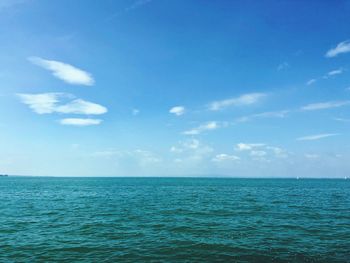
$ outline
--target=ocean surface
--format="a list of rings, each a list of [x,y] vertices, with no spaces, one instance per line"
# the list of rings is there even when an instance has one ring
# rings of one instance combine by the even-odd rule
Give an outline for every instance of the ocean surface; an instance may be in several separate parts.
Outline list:
[[[0,177],[0,262],[328,262],[350,262],[350,180],[282,179],[156,178],[76,178]]]

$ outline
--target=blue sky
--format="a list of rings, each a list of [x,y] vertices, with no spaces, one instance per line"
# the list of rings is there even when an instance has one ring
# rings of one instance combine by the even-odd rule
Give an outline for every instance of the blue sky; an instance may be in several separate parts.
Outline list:
[[[213,175],[247,177],[344,177],[350,174],[350,1],[232,1],[152,0],[82,1],[0,0],[0,7],[0,172],[21,175],[76,176],[204,176]]]

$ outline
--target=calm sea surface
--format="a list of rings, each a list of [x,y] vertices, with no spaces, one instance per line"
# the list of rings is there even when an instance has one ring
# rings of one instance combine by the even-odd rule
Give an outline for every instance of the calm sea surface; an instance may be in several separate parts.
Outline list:
[[[123,178],[31,178],[9,177],[0,179],[0,262],[350,262],[350,180],[262,179]]]

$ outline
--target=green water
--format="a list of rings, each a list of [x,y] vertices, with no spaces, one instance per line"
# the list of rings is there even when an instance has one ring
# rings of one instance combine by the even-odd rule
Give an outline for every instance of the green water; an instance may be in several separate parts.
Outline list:
[[[9,177],[0,179],[0,262],[350,262],[350,180],[240,179],[140,178],[31,178]]]

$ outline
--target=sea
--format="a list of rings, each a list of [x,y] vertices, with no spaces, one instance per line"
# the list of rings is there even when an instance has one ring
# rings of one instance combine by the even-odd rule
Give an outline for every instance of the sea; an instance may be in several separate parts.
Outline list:
[[[248,179],[226,178],[124,178],[14,177],[0,177],[0,262],[326,262],[350,262],[350,180],[338,179]]]

